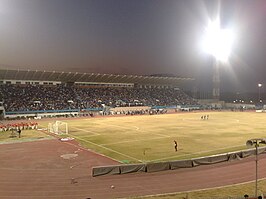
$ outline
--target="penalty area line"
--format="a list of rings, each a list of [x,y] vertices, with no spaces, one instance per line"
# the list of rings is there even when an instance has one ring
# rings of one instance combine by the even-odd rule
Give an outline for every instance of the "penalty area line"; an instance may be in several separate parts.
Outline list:
[[[101,134],[88,130],[82,129],[75,127],[70,127],[84,132],[86,132],[91,133],[95,135],[99,135]]]
[[[106,146],[119,144],[128,143],[133,143],[133,142],[146,141],[155,140],[166,139],[162,137],[156,137],[158,138],[144,139],[140,139],[130,140],[118,142],[115,142],[106,144],[102,144],[99,146]]]
[[[101,125],[110,126],[117,127],[121,129],[125,129],[130,130],[132,129],[132,127],[126,127],[117,125],[111,124],[102,123]],[[139,127],[133,126],[133,129],[134,128],[139,131],[140,131]]]
[[[101,124],[101,125],[112,126],[124,129],[132,130],[130,129],[135,128],[136,130],[141,132],[142,130],[138,127],[137,126],[127,127],[117,125],[109,124],[103,123],[105,124]],[[167,137],[167,138],[171,137],[171,136],[158,133],[149,132],[151,133],[149,134],[151,134],[163,137]]]
[[[106,147],[100,145],[90,141],[80,138],[76,136],[71,135],[73,136],[73,137],[77,139],[91,144],[102,148],[112,152],[116,153],[125,157],[130,158],[139,162],[143,163],[143,161],[128,155],[122,153]]]

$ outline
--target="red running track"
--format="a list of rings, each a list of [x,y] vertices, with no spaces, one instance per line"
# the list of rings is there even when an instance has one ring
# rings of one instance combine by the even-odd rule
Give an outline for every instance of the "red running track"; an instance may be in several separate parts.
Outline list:
[[[95,199],[106,199],[133,196],[167,193],[187,191],[222,186],[251,181],[255,179],[255,166],[254,157],[249,158],[237,161],[205,166],[201,166],[189,169],[180,169],[176,170],[152,173],[139,173],[120,175],[114,175],[95,177],[91,177],[91,168],[95,166],[117,164],[115,161],[100,155],[81,148],[71,142],[62,142],[58,140],[45,140],[39,141],[9,144],[0,144],[0,199],[84,199],[88,198]],[[259,178],[266,178],[266,170],[264,169],[266,165],[266,155],[259,155]],[[76,156],[69,159],[63,159],[61,155],[71,154]],[[110,188],[113,184],[114,188]]]

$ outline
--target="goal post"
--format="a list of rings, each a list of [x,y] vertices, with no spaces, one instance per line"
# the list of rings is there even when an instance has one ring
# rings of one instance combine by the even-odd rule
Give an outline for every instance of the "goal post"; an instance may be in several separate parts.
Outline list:
[[[48,126],[48,131],[49,133],[53,133],[59,135],[64,134],[68,134],[68,123],[60,121],[54,121],[56,122],[49,123]]]

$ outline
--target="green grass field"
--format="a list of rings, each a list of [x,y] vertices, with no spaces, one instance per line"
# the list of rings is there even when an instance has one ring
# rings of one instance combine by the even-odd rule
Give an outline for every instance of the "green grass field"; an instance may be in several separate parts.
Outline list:
[[[120,117],[106,117],[84,118],[67,120],[69,127],[69,136],[73,137],[85,147],[110,157],[124,163],[153,162],[172,160],[184,159],[216,154],[244,149],[246,149],[245,143],[248,139],[262,137],[266,137],[266,127],[265,122],[266,116],[264,113],[246,112],[198,112],[196,113],[185,113],[158,115],[130,116]],[[174,140],[178,141],[180,148],[176,153],[174,149]],[[40,121],[41,127],[47,127],[48,120]],[[209,120],[203,120],[199,118],[203,115],[209,115]]]
[[[11,131],[4,132],[0,132],[0,143],[8,143],[21,142],[37,140],[42,139],[52,139],[52,137],[40,131],[36,130],[22,130],[21,134],[21,138],[18,137],[18,132],[17,134],[14,130],[13,134]]]

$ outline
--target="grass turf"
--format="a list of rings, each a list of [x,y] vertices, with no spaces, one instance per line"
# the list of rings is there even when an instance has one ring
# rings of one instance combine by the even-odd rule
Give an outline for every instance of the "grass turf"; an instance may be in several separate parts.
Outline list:
[[[198,112],[194,113],[185,113],[158,115],[130,116],[120,117],[104,117],[82,118],[65,121],[69,124],[69,134],[82,144],[85,147],[110,157],[124,163],[151,162],[184,159],[234,151],[246,148],[245,144],[248,139],[260,137],[265,137],[266,133],[265,121],[265,117],[264,113],[247,112]],[[179,150],[175,152],[173,140],[177,140],[179,145]],[[201,120],[201,115],[209,115],[209,120]],[[47,127],[49,121],[41,121],[40,125]]]
[[[11,131],[1,132],[0,133],[0,144],[2,143],[6,143],[21,142],[37,140],[42,139],[51,139],[52,137],[40,131],[33,129],[35,130],[22,130],[21,133],[21,137],[19,138],[18,134],[15,130],[13,133]]]

